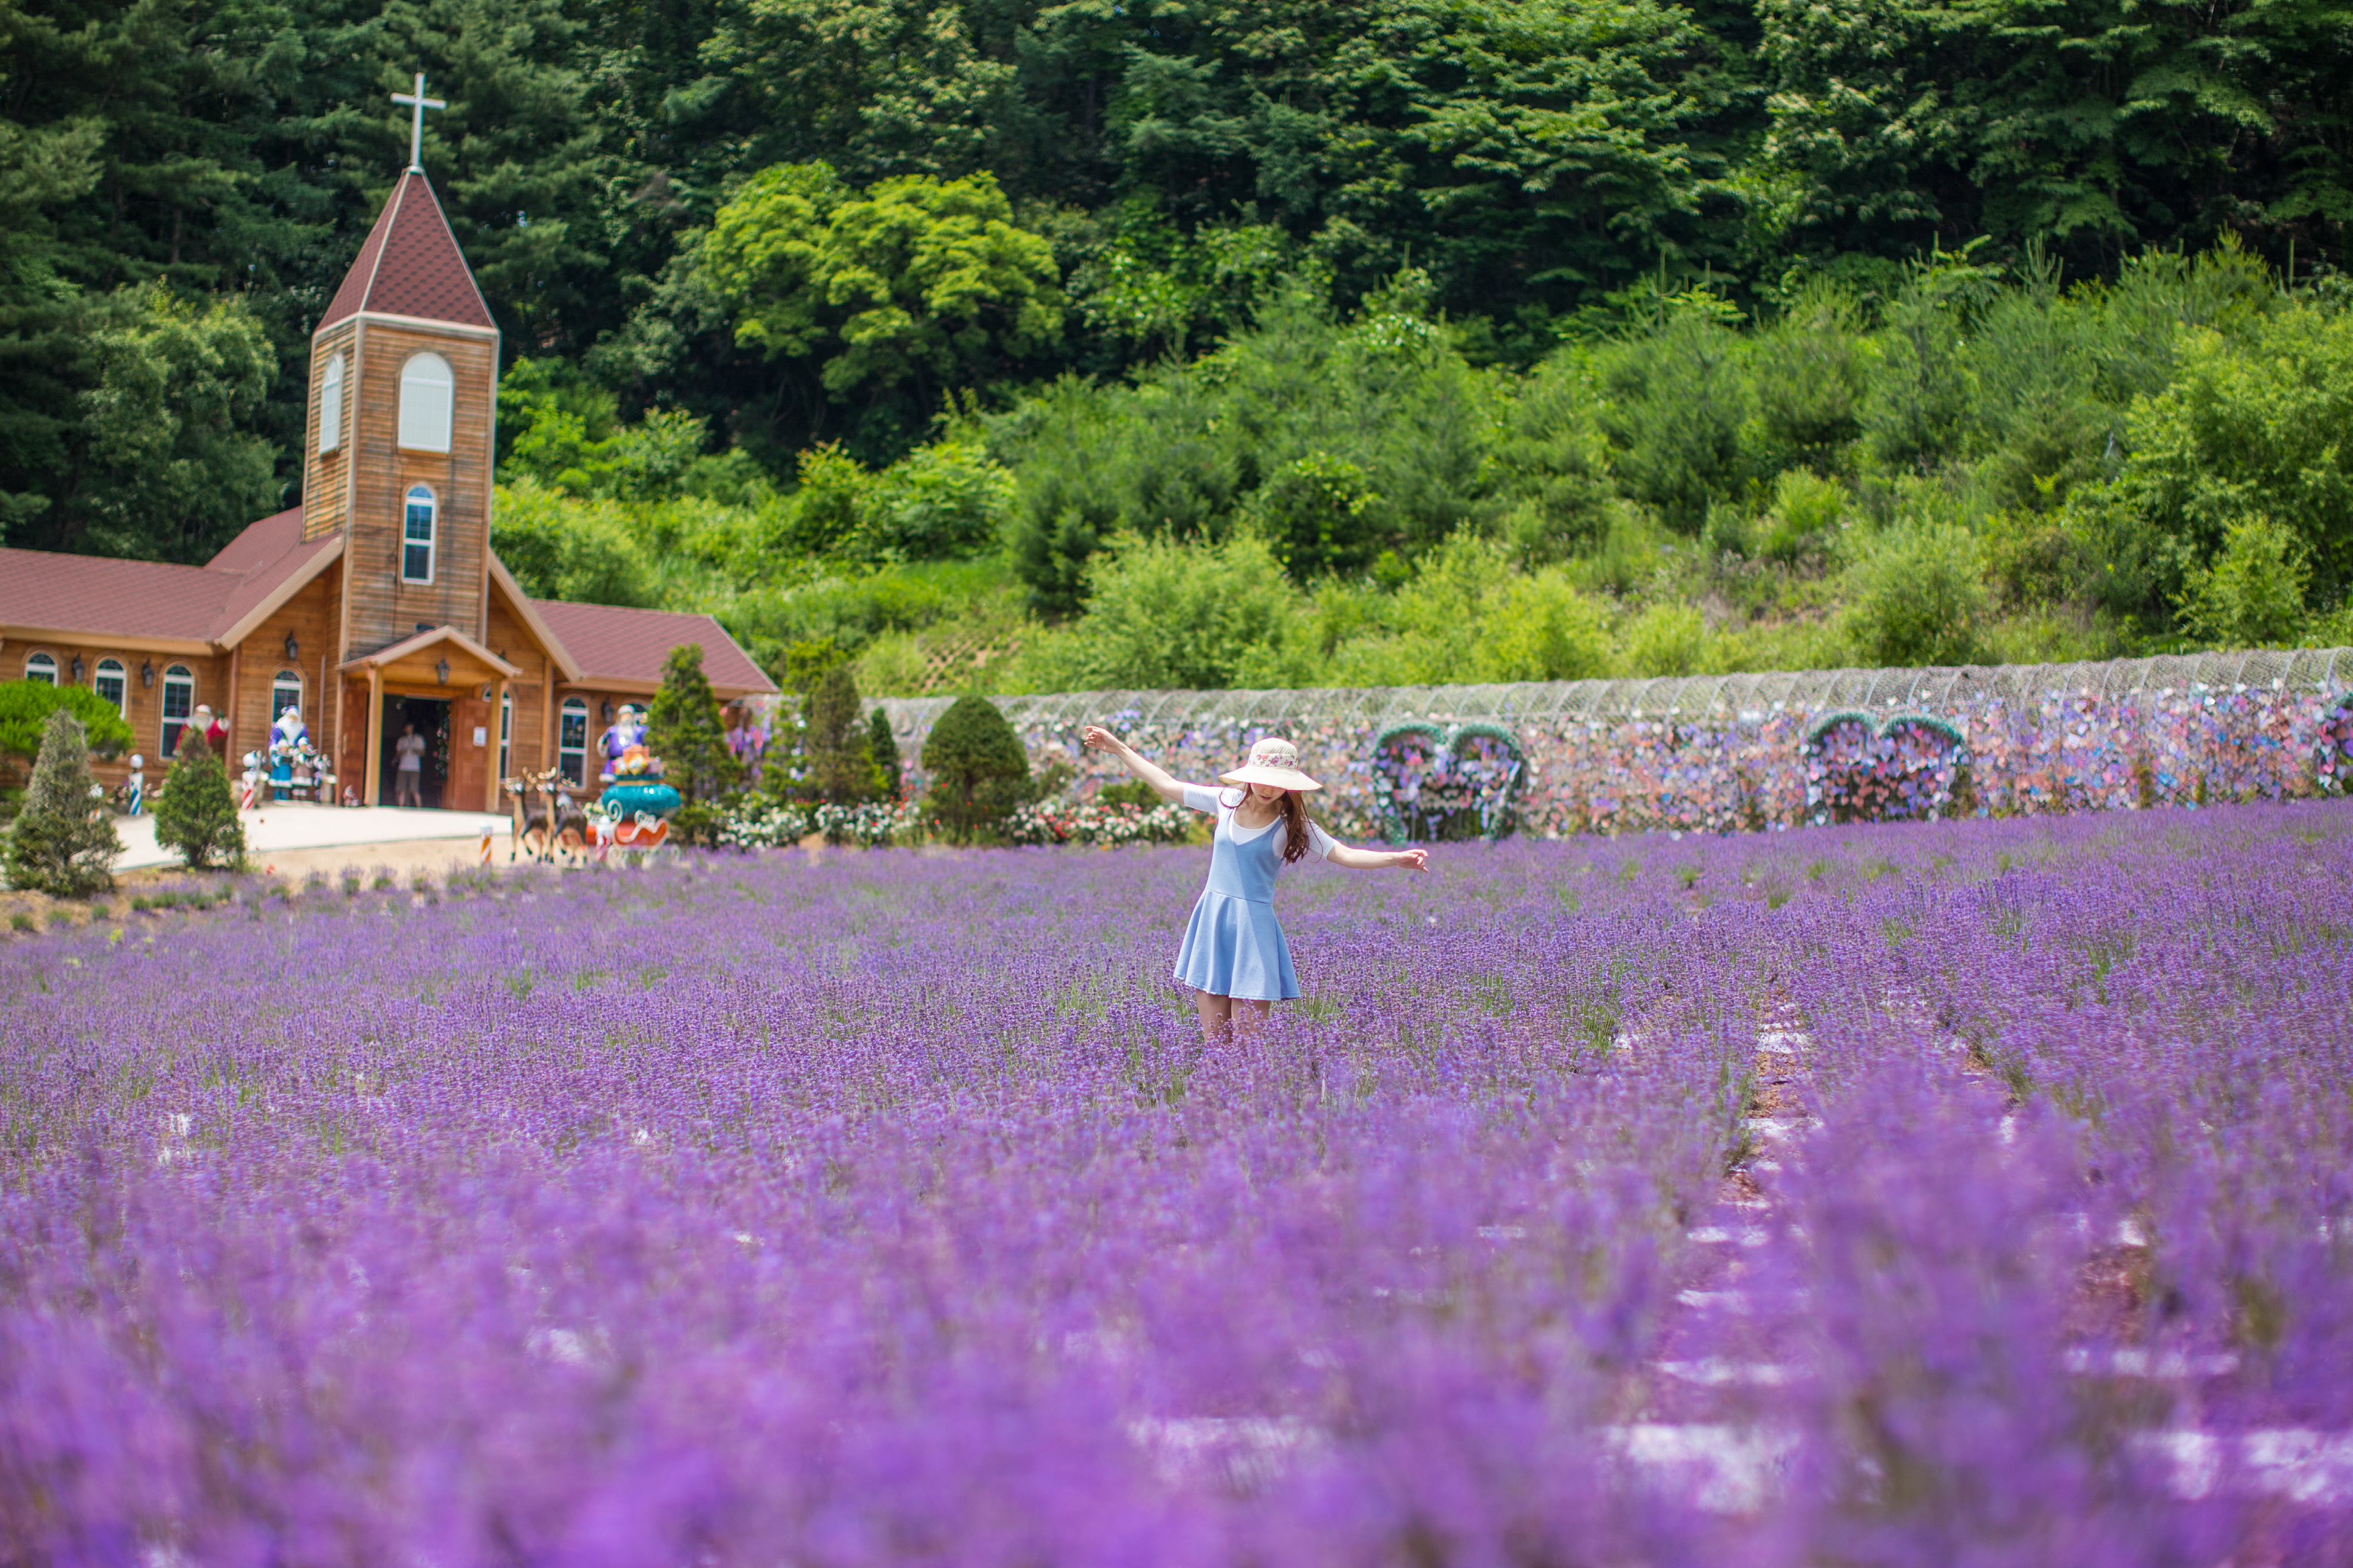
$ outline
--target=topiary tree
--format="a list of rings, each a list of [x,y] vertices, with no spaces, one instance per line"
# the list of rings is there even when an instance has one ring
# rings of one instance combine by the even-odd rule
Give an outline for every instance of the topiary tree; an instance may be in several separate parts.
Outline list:
[[[12,886],[63,897],[83,897],[112,887],[111,866],[123,849],[111,820],[92,801],[96,786],[89,764],[89,750],[82,723],[62,707],[50,713],[26,798],[7,841],[7,874]]]
[[[1021,799],[1029,779],[1028,757],[1013,730],[996,705],[982,697],[968,695],[960,698],[937,720],[924,743],[921,761],[932,778],[932,814],[957,842],[965,842],[1004,816]]]
[[[887,714],[878,706],[870,716],[868,729],[868,745],[876,771],[881,781],[884,798],[895,803],[904,799],[904,785],[900,753]]]
[[[689,643],[673,648],[665,660],[661,684],[648,713],[649,748],[665,765],[664,781],[679,791],[682,804],[672,827],[687,844],[714,845],[723,819],[723,801],[736,790],[742,766],[726,744],[725,725],[718,702],[702,668],[702,648]]]
[[[808,761],[807,789],[817,800],[844,805],[880,797],[884,784],[874,763],[870,733],[860,721],[860,697],[849,666],[841,663],[826,672],[807,700],[804,742]]]
[[[186,729],[154,812],[158,846],[176,851],[190,869],[205,869],[217,863],[232,869],[242,866],[246,845],[231,789],[224,770],[194,724]]]

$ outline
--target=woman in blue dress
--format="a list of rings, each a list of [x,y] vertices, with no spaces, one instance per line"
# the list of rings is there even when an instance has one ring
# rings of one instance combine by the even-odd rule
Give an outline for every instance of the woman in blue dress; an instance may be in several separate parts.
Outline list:
[[[1272,890],[1279,869],[1312,853],[1334,865],[1352,868],[1426,868],[1427,850],[1368,851],[1338,844],[1308,818],[1303,795],[1323,786],[1298,769],[1297,751],[1288,741],[1269,737],[1254,744],[1243,766],[1219,776],[1226,791],[1180,782],[1103,728],[1089,726],[1082,737],[1087,748],[1110,751],[1165,800],[1216,817],[1212,859],[1207,885],[1193,910],[1176,963],[1174,979],[1193,993],[1206,1040],[1254,1027],[1274,1001],[1296,998],[1301,993],[1286,939],[1271,905]]]

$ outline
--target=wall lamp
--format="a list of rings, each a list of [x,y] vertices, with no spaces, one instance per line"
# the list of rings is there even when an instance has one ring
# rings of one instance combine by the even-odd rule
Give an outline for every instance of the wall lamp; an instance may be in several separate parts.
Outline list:
[[[445,657],[438,661],[435,668],[438,683],[443,686],[448,686],[450,667]]]

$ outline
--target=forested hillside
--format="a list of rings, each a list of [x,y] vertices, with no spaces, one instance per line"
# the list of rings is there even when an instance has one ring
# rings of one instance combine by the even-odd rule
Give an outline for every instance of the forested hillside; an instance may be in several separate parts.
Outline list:
[[[33,5],[0,0],[0,523],[8,544],[195,560],[294,493],[306,337],[404,159],[407,121],[387,100],[420,68],[450,107],[427,121],[425,158],[507,339],[501,549],[536,588],[574,597],[712,607],[789,676],[852,653],[879,689],[1505,678],[1885,659],[2061,657],[2209,642],[2341,637],[2353,570],[2353,323],[2342,310],[2353,5],[2179,5],[1415,0],[1155,4],[800,0],[628,5],[559,0]]]

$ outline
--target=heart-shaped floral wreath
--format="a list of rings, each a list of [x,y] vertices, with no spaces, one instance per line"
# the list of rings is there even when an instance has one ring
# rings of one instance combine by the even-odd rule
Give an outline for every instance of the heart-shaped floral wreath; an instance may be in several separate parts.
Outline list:
[[[1933,820],[1968,807],[1969,755],[1962,731],[1949,721],[1921,712],[1898,713],[1874,724],[1870,714],[1842,710],[1822,716],[1807,728],[1804,748],[1808,813],[1817,822]]]
[[[1501,837],[1512,831],[1514,805],[1525,781],[1525,763],[1518,742],[1509,731],[1493,724],[1469,723],[1445,728],[1433,721],[1407,721],[1383,728],[1374,739],[1372,762],[1373,791],[1384,837],[1390,843]]]

